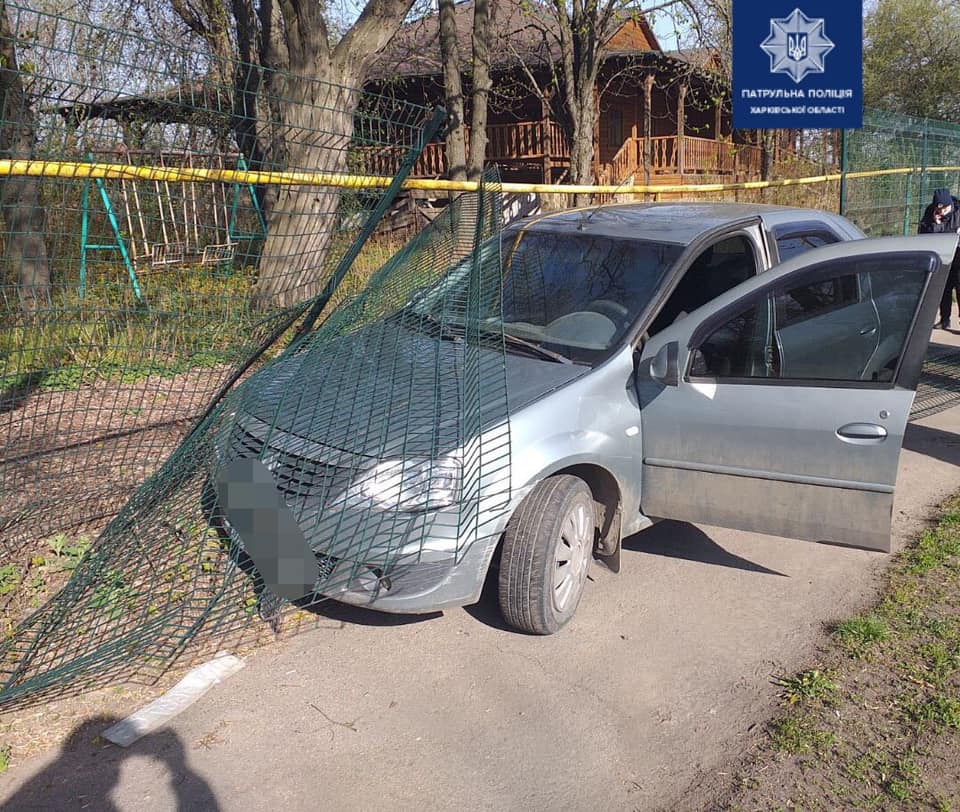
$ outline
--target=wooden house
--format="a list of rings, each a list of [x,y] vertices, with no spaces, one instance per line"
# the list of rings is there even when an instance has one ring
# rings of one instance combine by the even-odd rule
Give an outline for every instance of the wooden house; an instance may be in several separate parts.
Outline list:
[[[709,179],[761,177],[764,160],[757,134],[732,131],[730,91],[721,79],[711,54],[704,50],[664,52],[642,14],[625,15],[604,50],[595,90],[598,114],[594,132],[594,181],[608,184],[696,182]],[[499,164],[504,180],[551,183],[568,180],[570,132],[564,121],[562,93],[552,89],[550,65],[560,57],[554,41],[552,16],[540,6],[515,0],[495,0],[493,7],[493,90],[489,107],[487,161]],[[437,15],[430,15],[404,25],[376,65],[367,86],[373,90],[428,105],[441,104],[444,98]],[[465,65],[469,65],[474,0],[465,0],[456,6],[457,43]],[[442,177],[447,172],[443,143],[430,144],[414,172],[419,177]],[[790,133],[780,133],[775,142],[778,151],[793,141]],[[469,74],[465,72],[466,118],[469,123]],[[399,163],[399,153],[382,159]]]

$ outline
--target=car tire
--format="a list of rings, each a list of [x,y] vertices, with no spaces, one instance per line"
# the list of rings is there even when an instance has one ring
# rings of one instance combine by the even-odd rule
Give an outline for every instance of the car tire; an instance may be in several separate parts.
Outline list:
[[[555,475],[538,484],[524,500],[511,518],[504,534],[499,575],[499,597],[501,612],[507,624],[518,630],[541,635],[553,634],[563,627],[573,616],[580,602],[592,558],[597,533],[596,512],[591,491],[583,480],[571,475]]]

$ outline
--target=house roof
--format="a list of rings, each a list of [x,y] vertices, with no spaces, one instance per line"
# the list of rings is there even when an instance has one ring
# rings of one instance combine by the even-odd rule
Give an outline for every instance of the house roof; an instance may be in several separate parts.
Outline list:
[[[666,52],[666,56],[685,62],[700,71],[709,72],[715,72],[720,68],[721,62],[720,55],[713,49],[704,47],[702,48],[696,48],[680,49]]]
[[[142,121],[172,123],[177,122],[210,126],[222,126],[230,121],[232,113],[227,97],[201,82],[185,84],[156,93],[134,95],[78,88],[77,93],[69,103],[50,108],[48,112],[56,112],[75,126],[80,126],[85,120],[98,118],[131,119]],[[60,94],[61,99],[69,98],[70,94],[65,92]]]
[[[555,18],[548,7],[537,2],[521,2],[517,0],[499,0],[491,2],[492,54],[492,68],[498,69],[541,61],[556,61],[560,56],[558,40],[559,29]],[[439,39],[438,14],[432,14],[404,24],[371,70],[370,79],[375,81],[397,76],[424,76],[440,74],[442,69]],[[661,50],[655,34],[643,16],[638,13],[620,13],[616,30],[607,43],[609,51],[641,53]],[[455,23],[460,54],[466,61],[472,53],[473,0],[463,0],[455,5]]]

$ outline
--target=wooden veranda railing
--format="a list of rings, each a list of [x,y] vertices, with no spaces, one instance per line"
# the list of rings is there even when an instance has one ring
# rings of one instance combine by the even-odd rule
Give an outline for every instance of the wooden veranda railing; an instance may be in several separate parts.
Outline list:
[[[650,139],[649,169],[651,182],[656,183],[659,176],[716,175],[736,176],[745,179],[759,178],[761,171],[761,149],[755,146],[688,136],[680,139],[675,135],[654,137]],[[554,121],[528,121],[505,124],[493,124],[488,127],[487,161],[505,164],[548,160],[561,165],[569,161],[570,151],[568,140],[561,126]],[[636,182],[642,182],[645,175],[644,138],[628,138],[609,163],[597,165],[597,181],[618,184],[633,176]],[[383,175],[396,174],[407,148],[398,147],[356,147],[353,152],[352,171]],[[412,173],[415,178],[443,178],[448,171],[443,143],[431,143],[425,148]]]
[[[759,177],[761,170],[761,151],[758,147],[695,137],[685,137],[681,140],[676,136],[658,136],[650,139],[649,169],[652,182],[656,183],[658,176],[689,175],[735,175],[739,177]],[[635,182],[642,183],[645,175],[644,152],[644,140],[640,138],[628,138],[609,163],[598,167],[598,180],[603,183],[620,184],[632,176]]]
[[[550,159],[561,163],[569,160],[570,150],[568,141],[561,125],[553,121],[528,121],[505,124],[488,125],[486,160],[493,162],[508,163],[517,161]],[[352,151],[355,157],[353,168],[356,172],[384,175],[396,174],[407,149],[399,147],[357,147]],[[429,143],[411,173],[415,177],[440,177],[446,175],[447,169],[444,143]],[[467,137],[469,145],[469,127]]]
[[[615,155],[606,169],[601,173],[600,182],[613,182],[620,183],[633,176],[642,165],[643,139],[628,138]]]
[[[535,159],[546,157],[562,159],[569,158],[569,147],[564,131],[558,123],[551,121],[533,121],[491,125],[487,129],[488,142],[486,158],[493,161]]]
[[[351,150],[352,159],[350,165],[351,171],[362,174],[395,176],[408,150],[405,146],[395,147],[356,147]],[[431,143],[425,147],[412,172],[412,177],[429,178],[439,178],[446,174],[446,161],[443,143]]]
[[[686,174],[759,175],[761,168],[761,149],[755,146],[689,136],[682,138],[682,156],[680,147],[681,141],[676,135],[651,138],[651,174]]]

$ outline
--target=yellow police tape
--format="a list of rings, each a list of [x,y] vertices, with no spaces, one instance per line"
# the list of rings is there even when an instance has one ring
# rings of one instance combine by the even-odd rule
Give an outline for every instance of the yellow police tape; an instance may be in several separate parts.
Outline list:
[[[293,186],[318,186],[357,189],[386,187],[393,181],[389,176],[357,175],[317,172],[290,172],[173,167],[140,166],[124,164],[0,159],[0,176],[30,176],[75,179],[101,179],[204,183],[275,184]],[[580,185],[566,184],[500,183],[495,188],[508,193],[572,194],[648,194],[728,191],[773,188],[822,183],[834,181],[925,172],[960,172],[960,166],[939,166],[920,169],[913,167],[840,173],[789,179],[724,183],[655,185]],[[404,189],[446,192],[470,192],[479,189],[478,182],[417,179],[409,179],[402,184]]]

